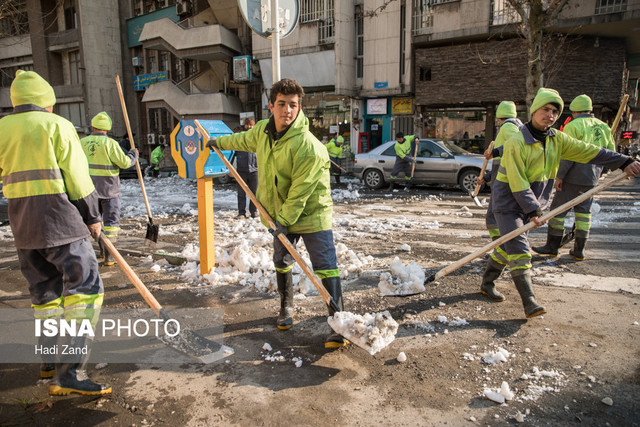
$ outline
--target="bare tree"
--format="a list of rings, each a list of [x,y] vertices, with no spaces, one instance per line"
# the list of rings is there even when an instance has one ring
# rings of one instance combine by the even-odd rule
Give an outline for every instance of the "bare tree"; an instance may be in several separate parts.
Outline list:
[[[530,105],[533,100],[538,89],[543,86],[544,82],[544,39],[545,29],[552,25],[556,20],[558,15],[570,0],[507,0],[510,6],[515,9],[521,18],[520,32],[525,39],[527,48],[528,68],[526,76],[526,97],[527,105]]]
[[[25,0],[0,0],[0,38],[26,33],[28,28]]]

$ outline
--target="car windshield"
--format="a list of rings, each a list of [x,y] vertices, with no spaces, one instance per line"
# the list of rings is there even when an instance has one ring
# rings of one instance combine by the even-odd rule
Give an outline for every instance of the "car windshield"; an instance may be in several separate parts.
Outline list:
[[[471,153],[454,144],[454,143],[450,141],[446,141],[438,140],[437,142],[443,146],[451,152],[452,154],[457,155],[466,155],[471,154]]]

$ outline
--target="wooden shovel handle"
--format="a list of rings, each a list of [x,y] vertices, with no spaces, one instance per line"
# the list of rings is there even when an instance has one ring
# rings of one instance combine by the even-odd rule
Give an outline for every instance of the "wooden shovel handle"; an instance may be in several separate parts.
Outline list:
[[[161,313],[162,307],[144,284],[128,264],[117,250],[111,241],[101,232],[100,236],[98,240],[114,258],[127,277],[129,278],[140,294],[147,303],[156,314],[158,317],[162,317]]]
[[[418,137],[416,142],[414,137],[415,144],[413,160],[414,160],[412,164],[411,179],[413,178],[415,170],[416,165],[416,161],[419,143],[419,139]]]
[[[627,105],[629,97],[629,94],[625,94],[622,101],[611,128],[611,132],[615,139],[615,133],[616,131],[622,115]]]
[[[330,158],[330,162],[341,170],[346,173],[349,173],[346,170],[332,160]]]
[[[324,287],[319,279],[313,272],[302,258],[295,248],[283,233],[279,233],[278,237],[282,243],[302,269],[321,295],[327,305],[333,306],[332,301],[332,297]],[[276,229],[277,227],[275,223],[263,206],[259,202],[256,197],[230,162],[226,158],[222,152],[216,147],[212,147],[215,152],[223,162],[237,182],[242,188],[259,211],[271,229]],[[205,144],[209,136],[208,131],[200,124],[198,120],[194,120],[194,123],[205,140]]]
[[[478,250],[443,268],[436,273],[434,281],[456,270],[462,266],[488,252],[498,246],[534,228],[535,224],[529,221],[527,224],[509,233],[490,243]],[[586,200],[596,194],[608,188],[627,177],[627,173],[622,173],[608,181],[600,185],[595,187],[579,196],[552,210],[540,217],[540,221],[546,221],[571,208]]]
[[[116,73],[115,79],[117,88],[119,95],[124,118],[128,135],[130,141],[131,149],[135,149],[135,146],[127,110],[119,77]],[[152,222],[152,216],[150,207],[147,196],[139,161],[136,161],[136,169],[145,205],[150,222]]]
[[[487,167],[489,159],[485,158],[479,176],[479,177],[483,177]],[[476,184],[476,186],[473,193],[472,192],[472,197],[476,197],[479,193],[481,186],[480,184]],[[491,141],[490,145],[488,146],[487,150],[491,150],[493,149],[494,141]]]

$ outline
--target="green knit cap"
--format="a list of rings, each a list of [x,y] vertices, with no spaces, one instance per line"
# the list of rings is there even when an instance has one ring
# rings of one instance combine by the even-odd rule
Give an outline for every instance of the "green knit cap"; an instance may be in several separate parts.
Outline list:
[[[502,101],[498,106],[496,112],[496,117],[500,119],[513,118],[517,116],[515,103],[511,101]]]
[[[571,102],[570,107],[570,111],[575,112],[583,112],[592,111],[593,107],[592,106],[592,101],[590,97],[584,94],[578,96]]]
[[[564,107],[564,103],[558,92],[556,90],[548,88],[540,88],[537,93],[531,105],[530,109],[530,113],[532,114],[539,109],[545,105],[550,103],[559,105],[559,113],[561,114]]]
[[[111,130],[112,126],[112,121],[106,112],[101,112],[92,118],[91,123],[92,127],[102,130],[107,131]]]
[[[17,70],[15,78],[11,85],[10,92],[11,103],[14,107],[19,105],[28,104],[33,104],[42,108],[46,108],[55,105],[56,99],[53,87],[37,73],[32,71]]]

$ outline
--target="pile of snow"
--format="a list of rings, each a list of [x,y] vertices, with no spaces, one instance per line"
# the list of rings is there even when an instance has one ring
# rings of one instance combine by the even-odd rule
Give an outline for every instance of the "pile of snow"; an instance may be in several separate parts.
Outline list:
[[[510,389],[509,384],[505,381],[503,381],[500,388],[496,391],[489,389],[484,389],[484,396],[493,401],[500,404],[504,403],[505,401],[509,401],[513,399],[515,395]]]
[[[333,202],[339,202],[351,200],[356,200],[360,198],[360,194],[356,186],[350,183],[346,189],[331,189],[331,195]]]
[[[406,266],[404,266],[401,260],[396,256],[390,265],[391,273],[385,272],[381,274],[378,286],[382,296],[403,295],[408,295],[420,293],[425,291],[424,283],[425,279],[425,275],[424,271],[417,263],[413,262]]]
[[[468,321],[465,319],[456,316],[450,321],[448,320],[446,316],[441,315],[439,316],[438,317],[438,321],[446,325],[453,326],[464,326],[469,325]]]
[[[529,374],[523,374],[520,378],[520,380],[529,382],[526,387],[524,395],[520,396],[518,400],[523,401],[534,401],[541,397],[544,393],[553,392],[560,392],[559,388],[567,383],[565,374],[556,370],[540,370],[538,367],[534,366]]]
[[[364,315],[356,315],[351,312],[338,312],[328,318],[328,322],[331,328],[337,333],[343,336],[358,346],[366,350],[372,355],[378,352],[391,343],[395,338],[399,325],[392,317],[388,311],[380,312],[371,314],[366,312]]]
[[[512,355],[508,351],[500,347],[499,347],[497,351],[493,352],[494,351],[489,351],[485,353],[480,354],[484,363],[489,364],[499,364],[508,361],[508,358]]]

